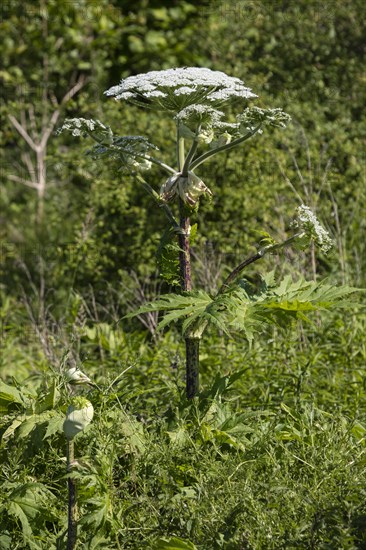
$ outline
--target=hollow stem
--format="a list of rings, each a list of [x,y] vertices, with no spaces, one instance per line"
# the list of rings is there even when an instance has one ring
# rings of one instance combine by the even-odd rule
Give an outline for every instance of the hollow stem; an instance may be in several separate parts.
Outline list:
[[[180,232],[178,236],[180,249],[179,258],[180,269],[181,287],[183,291],[188,291],[192,290],[191,266],[190,237],[190,220],[183,200],[179,198]],[[185,337],[186,357],[186,396],[190,399],[196,396],[199,390],[199,338]],[[180,137],[178,128],[177,138],[178,171],[184,170],[185,162],[184,139]]]
[[[188,399],[194,398],[197,394],[199,390],[199,350],[200,338],[195,338],[188,337],[185,339],[186,349],[186,394]]]
[[[183,177],[187,177],[189,168],[190,168],[190,164],[193,159],[199,145],[197,136],[198,136],[201,126],[202,125],[199,125],[196,130],[196,137],[193,141],[191,145],[190,149],[185,159],[184,164],[182,170],[182,175]]]

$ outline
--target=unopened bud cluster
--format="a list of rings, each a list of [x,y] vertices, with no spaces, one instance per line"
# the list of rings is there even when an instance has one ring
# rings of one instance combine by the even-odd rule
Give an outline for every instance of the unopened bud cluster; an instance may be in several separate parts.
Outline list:
[[[63,430],[66,438],[70,440],[74,438],[77,434],[81,432],[89,425],[93,418],[94,412],[94,408],[90,401],[83,397],[76,397],[68,408],[66,414],[66,418],[63,425]]]

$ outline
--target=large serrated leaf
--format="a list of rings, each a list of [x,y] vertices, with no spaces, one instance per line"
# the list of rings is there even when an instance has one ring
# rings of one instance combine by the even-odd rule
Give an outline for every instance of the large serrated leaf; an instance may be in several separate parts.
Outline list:
[[[169,539],[159,539],[154,547],[154,550],[197,550],[197,548],[194,544],[189,541],[186,541],[177,537],[173,537]]]
[[[48,420],[47,429],[43,439],[46,439],[51,436],[58,432],[63,432],[62,428],[64,421],[64,415],[60,413],[58,413],[54,411],[52,415]]]

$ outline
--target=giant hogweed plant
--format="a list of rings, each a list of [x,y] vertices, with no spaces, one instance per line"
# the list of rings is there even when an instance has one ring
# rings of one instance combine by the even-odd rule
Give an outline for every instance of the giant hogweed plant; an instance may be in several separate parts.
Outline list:
[[[298,207],[293,225],[293,234],[282,242],[276,242],[267,234],[262,242],[263,246],[256,254],[243,260],[228,276],[214,296],[192,288],[191,261],[191,242],[197,226],[191,223],[203,197],[211,197],[212,192],[199,175],[200,165],[235,148],[240,148],[246,141],[270,127],[285,128],[291,117],[281,109],[266,109],[248,106],[249,100],[257,97],[239,78],[229,77],[225,73],[202,68],[177,68],[132,76],[106,91],[106,95],[140,108],[158,110],[174,119],[176,126],[176,166],[172,167],[158,157],[158,147],[143,136],[117,136],[111,128],[98,120],[79,118],[67,119],[58,132],[70,131],[73,136],[90,136],[96,144],[87,153],[96,159],[101,158],[116,159],[122,169],[131,172],[167,216],[168,224],[159,248],[161,275],[171,284],[180,284],[181,292],[161,296],[156,300],[141,307],[126,317],[154,311],[164,312],[159,328],[180,321],[186,348],[186,391],[188,399],[196,396],[199,390],[199,352],[200,342],[207,327],[212,324],[228,335],[233,330],[243,331],[249,342],[269,324],[284,326],[296,320],[307,320],[310,312],[339,305],[346,306],[352,303],[347,297],[356,290],[349,287],[337,287],[324,283],[318,283],[301,279],[295,282],[288,276],[277,285],[273,272],[264,275],[259,289],[251,287],[242,276],[243,269],[270,253],[274,253],[290,245],[303,248],[314,242],[325,254],[332,245],[330,237],[309,208],[303,204]],[[154,163],[169,177],[160,185],[160,192],[145,176]],[[228,119],[224,110],[233,104],[239,105],[240,110],[235,119]]]

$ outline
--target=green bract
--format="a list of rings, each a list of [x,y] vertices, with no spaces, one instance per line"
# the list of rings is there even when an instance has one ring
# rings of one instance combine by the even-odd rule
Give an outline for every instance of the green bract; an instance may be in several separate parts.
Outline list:
[[[65,435],[67,439],[73,439],[76,435],[82,431],[89,425],[93,418],[94,412],[94,408],[90,401],[83,397],[76,397],[71,405],[67,408],[66,418],[63,425],[63,430]]]
[[[182,172],[179,172],[167,179],[161,188],[160,193],[160,198],[165,202],[171,202],[175,197],[180,197],[184,203],[192,207],[195,206],[200,196],[204,194],[212,195],[211,191],[197,175],[190,171],[189,171],[187,177],[182,176]]]

